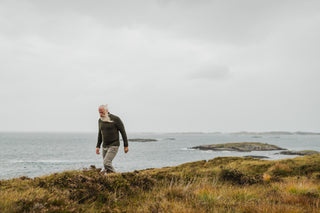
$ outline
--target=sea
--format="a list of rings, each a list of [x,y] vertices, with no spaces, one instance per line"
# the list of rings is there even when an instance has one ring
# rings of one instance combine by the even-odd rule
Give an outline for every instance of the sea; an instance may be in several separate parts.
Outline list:
[[[202,160],[209,160],[218,157],[255,155],[268,157],[267,160],[273,160],[298,157],[294,155],[283,155],[278,153],[281,151],[260,151],[248,152],[218,151],[204,151],[191,148],[200,145],[239,142],[261,142],[276,145],[289,150],[311,150],[320,151],[320,135],[305,135],[293,134],[294,135],[273,134],[269,135],[257,134],[211,133],[128,133],[128,139],[142,138],[145,139],[155,139],[158,141],[150,142],[129,142],[129,152],[125,155],[122,140],[118,153],[113,161],[113,164],[117,172],[127,172],[152,168],[159,168],[179,165],[184,163]],[[95,153],[97,138],[97,133],[46,133],[0,132],[0,180],[15,178],[26,176],[32,178],[51,174],[68,170],[80,170],[88,168],[92,165],[98,168],[103,168],[102,156]]]

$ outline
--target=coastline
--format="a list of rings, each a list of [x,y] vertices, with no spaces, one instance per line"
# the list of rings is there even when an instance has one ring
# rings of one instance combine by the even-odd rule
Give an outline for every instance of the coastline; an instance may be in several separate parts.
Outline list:
[[[200,145],[205,145],[245,141],[252,142],[258,141],[264,143],[273,144],[293,151],[310,150],[320,151],[318,144],[320,136],[286,135],[277,137],[271,136],[263,136],[258,139],[249,135],[247,136],[224,134],[130,134],[129,133],[128,138],[135,139],[139,138],[148,139],[158,139],[154,142],[134,142],[130,143],[130,152],[125,155],[121,149],[114,161],[114,165],[119,172],[126,172],[148,168],[161,168],[167,166],[174,166],[188,162],[192,162],[202,160],[208,160],[217,157],[238,157],[250,155],[255,156],[266,156],[268,160],[274,160],[292,158],[296,156],[279,155],[277,151],[251,151],[250,153],[229,151],[205,151],[188,149]],[[101,156],[95,155],[96,134],[51,134],[44,133],[38,134],[22,134],[0,134],[0,143],[1,147],[0,154],[0,179],[8,179],[21,176],[35,177],[64,171],[88,167],[88,165],[94,165],[102,167]]]

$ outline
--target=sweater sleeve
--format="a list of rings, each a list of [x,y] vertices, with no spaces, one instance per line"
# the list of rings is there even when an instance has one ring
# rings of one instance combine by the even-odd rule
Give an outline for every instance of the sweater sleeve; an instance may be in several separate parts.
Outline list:
[[[98,138],[96,148],[100,148],[102,141],[102,136],[101,131],[100,120],[99,118],[98,125]]]
[[[128,147],[128,142],[126,132],[123,124],[120,118],[118,118],[117,121],[117,127],[120,132],[124,143],[124,147]]]

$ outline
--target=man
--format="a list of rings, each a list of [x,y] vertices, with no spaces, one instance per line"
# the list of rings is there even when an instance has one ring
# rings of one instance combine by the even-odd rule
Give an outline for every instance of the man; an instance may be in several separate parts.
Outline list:
[[[128,142],[127,137],[124,126],[120,118],[114,115],[109,113],[107,105],[100,105],[99,108],[100,119],[98,120],[99,128],[98,139],[96,147],[96,154],[99,155],[100,153],[100,146],[103,141],[102,150],[103,162],[105,170],[104,169],[105,173],[112,173],[116,172],[112,165],[112,161],[116,155],[118,151],[120,144],[119,135],[119,131],[120,131],[124,144],[124,152],[126,153],[129,151],[128,146]]]

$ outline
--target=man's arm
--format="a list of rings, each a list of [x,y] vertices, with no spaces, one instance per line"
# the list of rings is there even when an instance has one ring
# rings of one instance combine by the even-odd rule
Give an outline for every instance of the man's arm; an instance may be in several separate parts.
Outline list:
[[[117,121],[117,126],[119,131],[120,131],[124,144],[124,150],[126,154],[129,151],[128,146],[128,142],[126,132],[123,124],[120,118],[118,118]]]
[[[102,141],[102,137],[100,125],[100,121],[99,119],[98,126],[98,131],[99,129],[98,134],[98,138],[96,148],[96,154],[98,154],[99,156],[100,152],[99,152]]]

